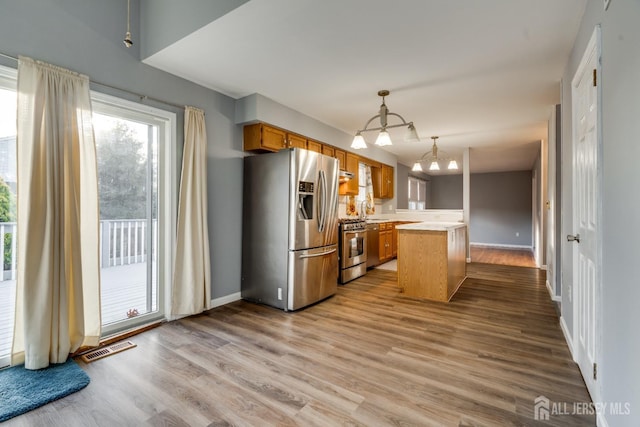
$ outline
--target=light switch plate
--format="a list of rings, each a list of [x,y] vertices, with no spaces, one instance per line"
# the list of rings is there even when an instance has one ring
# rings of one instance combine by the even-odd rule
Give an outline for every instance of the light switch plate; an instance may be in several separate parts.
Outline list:
[[[604,10],[606,11],[608,8],[610,4],[611,0],[604,0]]]

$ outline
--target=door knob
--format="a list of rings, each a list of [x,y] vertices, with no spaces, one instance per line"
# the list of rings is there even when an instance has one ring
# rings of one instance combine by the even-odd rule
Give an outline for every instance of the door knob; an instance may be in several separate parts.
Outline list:
[[[578,234],[574,235],[567,235],[567,241],[570,242],[574,241],[578,243],[580,243],[580,235]]]

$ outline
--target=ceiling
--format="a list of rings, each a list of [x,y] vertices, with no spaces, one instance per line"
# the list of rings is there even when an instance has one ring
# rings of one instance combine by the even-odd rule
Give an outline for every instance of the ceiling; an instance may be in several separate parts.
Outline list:
[[[350,134],[363,127],[367,120],[377,114],[381,101],[376,92],[386,88],[392,93],[385,99],[389,110],[415,123],[421,142],[404,142],[402,129],[391,133],[394,144],[386,149],[396,155],[399,162],[409,166],[431,148],[431,135],[439,135],[439,149],[461,159],[463,148],[470,147],[471,171],[478,172],[532,169],[540,141],[547,138],[547,123],[552,106],[560,102],[560,80],[579,27],[587,0],[405,0],[391,1],[369,0],[251,0],[241,6],[146,59],[149,64],[235,98],[257,93]],[[374,143],[376,132],[363,134],[369,143]],[[397,123],[390,117],[389,124]]]

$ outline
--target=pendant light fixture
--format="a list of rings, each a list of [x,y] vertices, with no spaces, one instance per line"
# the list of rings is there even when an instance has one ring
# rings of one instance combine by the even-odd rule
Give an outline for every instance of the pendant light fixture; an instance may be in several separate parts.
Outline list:
[[[368,120],[363,129],[357,131],[351,145],[352,149],[362,149],[368,147],[361,132],[376,131],[380,131],[376,140],[375,144],[379,146],[384,146],[393,145],[387,129],[406,126],[407,130],[405,136],[405,141],[410,142],[419,142],[419,137],[415,128],[412,122],[406,122],[404,118],[398,114],[389,111],[385,103],[385,97],[391,93],[387,90],[380,90],[377,95],[382,97],[382,103],[380,107],[379,113]],[[387,121],[388,116],[394,116],[400,119],[403,123],[389,125]],[[380,127],[368,128],[371,123],[378,118],[380,119]]]
[[[127,48],[130,48],[133,44],[133,42],[131,38],[130,27],[130,0],[127,0],[127,29],[123,42]]]
[[[445,161],[450,160],[447,167],[448,170],[458,170],[458,165],[456,159],[449,159],[447,155],[443,152],[438,150],[437,142],[438,136],[432,136],[433,144],[431,151],[424,154],[420,160],[415,162],[412,168],[412,171],[417,172],[423,171],[421,163],[424,162],[430,162],[429,171],[439,171],[440,169],[439,161],[441,160]]]

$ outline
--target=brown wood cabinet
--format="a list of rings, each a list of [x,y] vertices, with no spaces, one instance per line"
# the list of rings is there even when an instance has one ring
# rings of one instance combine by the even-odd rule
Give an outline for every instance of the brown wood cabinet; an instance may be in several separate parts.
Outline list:
[[[322,154],[335,158],[335,151],[334,147],[327,145],[322,145]]]
[[[311,151],[322,153],[323,149],[323,145],[319,142],[311,140],[308,140],[307,143],[306,148]]]
[[[307,148],[307,142],[306,138],[303,137],[295,134],[289,133],[287,133],[287,137],[288,147],[286,148],[303,148],[303,149]]]
[[[270,151],[274,152],[286,148],[291,148],[295,147],[302,148],[307,148],[307,139],[301,136],[260,122],[255,124],[247,125],[243,128],[244,133],[243,148],[246,151]]]
[[[394,192],[394,168],[385,164],[381,164],[378,166],[372,166],[371,170],[372,172],[372,178],[374,190],[374,197],[377,198],[386,199],[393,198]]]
[[[379,262],[383,263],[393,259],[393,223],[380,223],[379,240]]]
[[[334,151],[335,155],[339,162],[339,167],[342,171],[346,169],[346,152],[342,150],[336,148]]]
[[[381,167],[381,179],[380,194],[380,198],[393,198],[394,194],[394,168],[383,164]]]
[[[401,292],[408,296],[446,302],[450,300],[466,277],[466,226],[462,226],[443,231],[437,230],[400,229],[398,236],[398,283]]]
[[[340,184],[339,191],[339,195],[357,195],[359,191],[358,185],[358,178],[359,158],[357,155],[350,153],[346,153],[346,170],[354,175],[351,179],[344,183]]]

